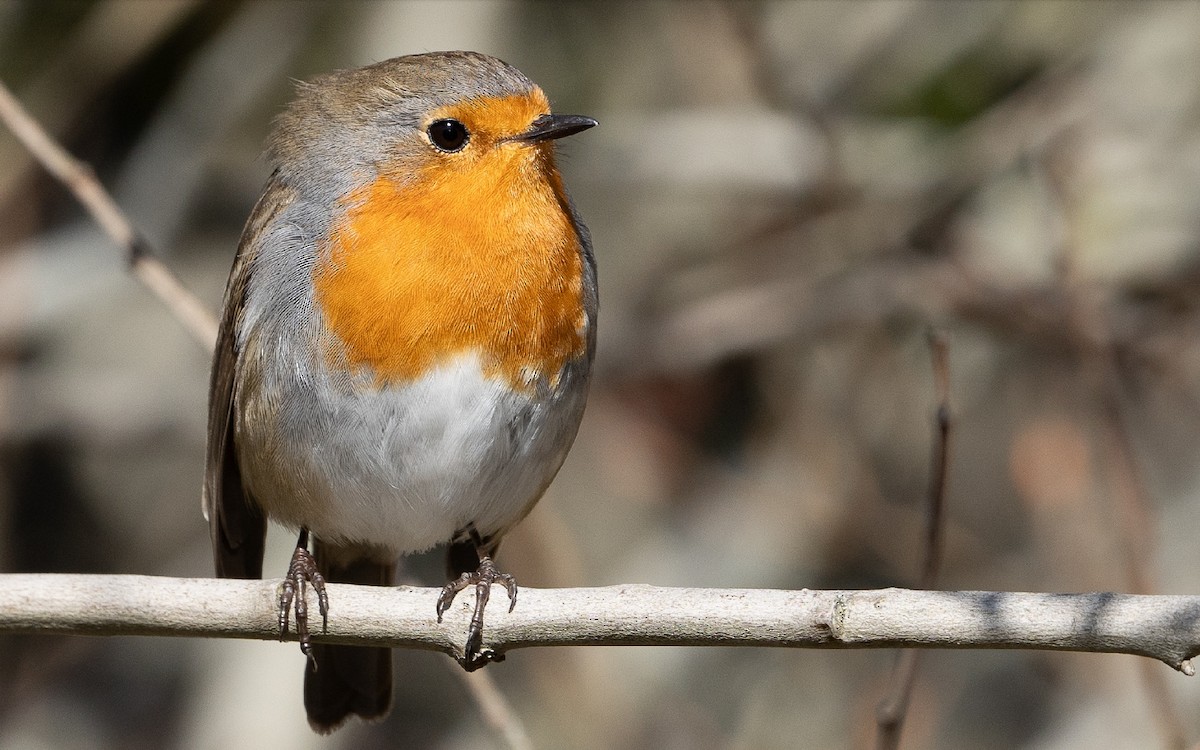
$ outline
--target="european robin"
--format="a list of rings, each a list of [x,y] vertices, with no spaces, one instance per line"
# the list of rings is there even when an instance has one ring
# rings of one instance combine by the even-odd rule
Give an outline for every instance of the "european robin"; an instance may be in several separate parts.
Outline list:
[[[401,57],[300,83],[295,101],[279,116],[267,148],[274,170],[244,230],[228,283],[211,381],[204,501],[219,577],[261,578],[267,518],[299,530],[299,541],[283,583],[279,616],[284,635],[292,606],[306,663],[304,697],[310,725],[329,733],[352,714],[371,719],[387,713],[392,695],[389,649],[310,643],[304,587],[311,584],[326,615],[325,581],[389,586],[399,556],[447,543],[451,579],[430,611],[439,618],[460,589],[475,586],[477,602],[466,641],[464,665],[479,666],[484,607],[490,584],[501,583],[515,605],[516,583],[492,562],[500,540],[539,500],[566,457],[584,410],[596,338],[597,287],[590,240],[555,167],[554,140],[596,125],[589,117],[553,114],[543,91],[514,68],[492,57],[470,52],[444,52]]]

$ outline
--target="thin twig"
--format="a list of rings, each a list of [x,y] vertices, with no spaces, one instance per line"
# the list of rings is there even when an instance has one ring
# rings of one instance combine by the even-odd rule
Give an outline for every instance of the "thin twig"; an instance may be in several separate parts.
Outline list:
[[[943,522],[951,424],[949,397],[949,375],[948,346],[944,334],[936,329],[931,329],[928,338],[931,351],[937,406],[935,412],[936,437],[934,442],[925,515],[924,556],[919,584],[922,589],[936,589],[943,545]],[[893,750],[899,746],[908,709],[919,660],[919,651],[908,649],[898,655],[887,694],[876,708],[876,747],[882,750]]]
[[[935,328],[929,334],[937,406],[935,418],[937,434],[933,451],[932,470],[929,479],[928,501],[926,510],[925,543],[924,547],[925,557],[920,580],[920,589],[934,589],[937,585],[944,541],[944,505],[947,481],[951,427],[950,380],[948,345],[945,335]]]
[[[110,238],[126,251],[126,258],[135,277],[160,299],[198,342],[210,350],[216,345],[217,323],[209,309],[193,295],[151,250],[149,246],[97,179],[89,165],[75,158],[57,143],[24,108],[4,84],[0,81],[0,118],[28,150],[50,174],[66,186]]]
[[[452,662],[447,660],[443,662],[458,676],[481,711],[485,722],[506,744],[512,750],[533,750],[533,745],[520,719],[496,684],[490,673],[483,670],[477,670],[470,672],[460,669]]]

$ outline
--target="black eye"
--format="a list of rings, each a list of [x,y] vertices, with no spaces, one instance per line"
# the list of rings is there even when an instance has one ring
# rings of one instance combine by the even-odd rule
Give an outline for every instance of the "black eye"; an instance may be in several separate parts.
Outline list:
[[[469,138],[469,134],[465,126],[459,121],[452,119],[442,119],[434,122],[430,125],[427,132],[432,143],[439,149],[446,152],[456,152],[461,150],[466,144]]]

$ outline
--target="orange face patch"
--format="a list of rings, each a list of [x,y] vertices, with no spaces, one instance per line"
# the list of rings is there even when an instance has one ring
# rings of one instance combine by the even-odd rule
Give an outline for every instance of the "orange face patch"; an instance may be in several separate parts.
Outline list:
[[[332,231],[328,259],[314,271],[315,294],[327,327],[341,343],[330,355],[354,369],[368,368],[377,381],[395,383],[413,379],[453,356],[477,351],[488,376],[504,378],[512,387],[524,390],[539,376],[554,380],[568,359],[582,354],[585,348],[581,250],[549,144],[516,143],[502,139],[525,130],[536,116],[549,110],[537,89],[527,96],[475,100],[434,112],[430,121],[448,116],[463,121],[472,136],[462,153],[444,154],[430,150],[413,174],[384,176],[346,197],[347,213]]]
[[[451,118],[461,121],[475,138],[483,140],[477,146],[494,144],[497,139],[515,135],[527,129],[539,115],[550,113],[549,102],[540,88],[535,87],[525,95],[502,97],[480,97],[441,107],[430,113],[425,124],[444,118]],[[478,159],[485,154],[485,149],[477,149],[475,154]]]

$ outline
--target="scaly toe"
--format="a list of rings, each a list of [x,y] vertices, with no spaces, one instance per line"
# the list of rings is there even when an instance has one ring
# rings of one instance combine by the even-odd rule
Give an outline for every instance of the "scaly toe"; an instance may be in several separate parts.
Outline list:
[[[293,555],[281,588],[278,617],[281,641],[287,636],[290,613],[294,613],[295,628],[302,652],[311,659],[312,655],[311,635],[308,621],[307,588],[310,584],[318,596],[318,610],[322,616],[323,626],[322,632],[327,631],[328,611],[329,607],[324,578],[319,571],[315,559],[305,547],[298,546]]]

